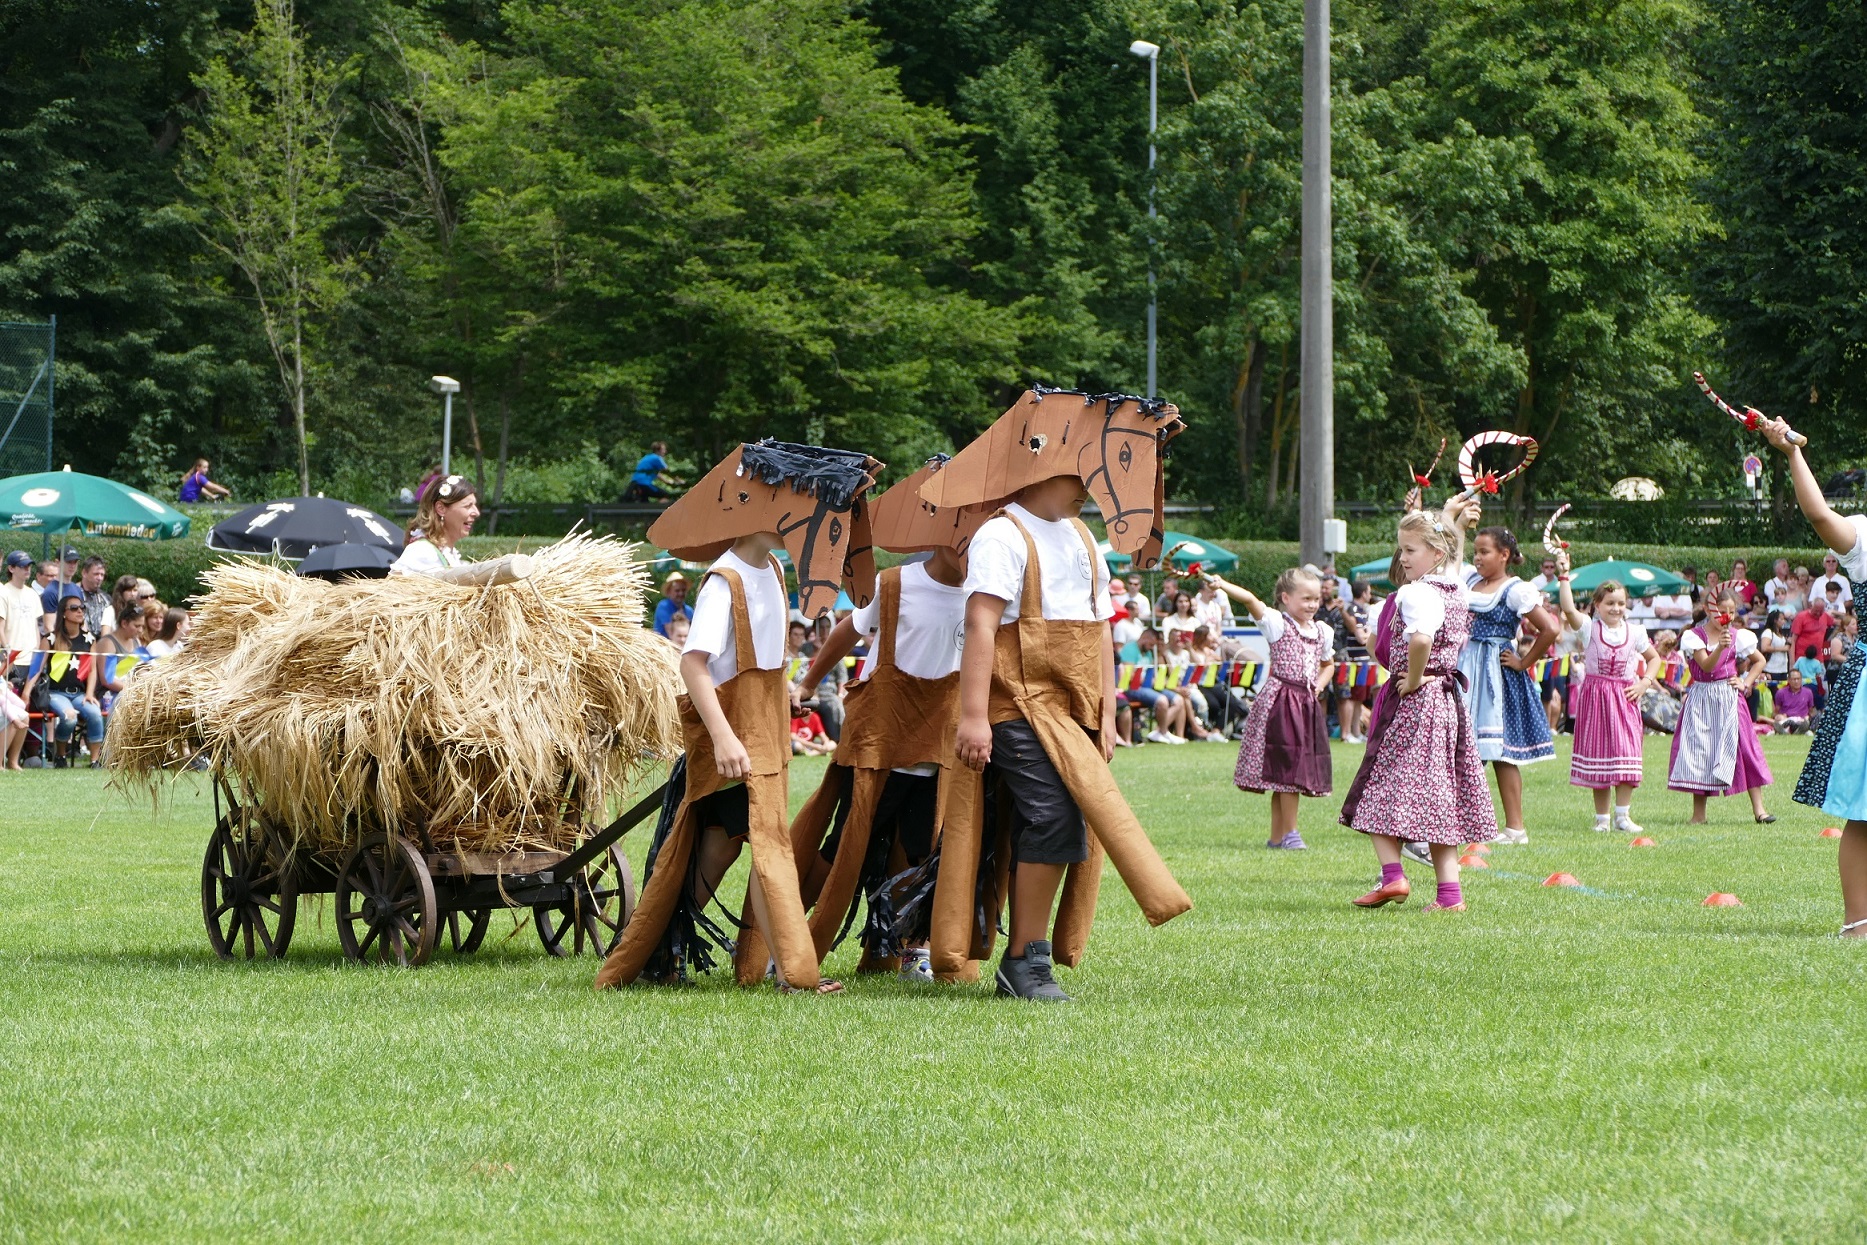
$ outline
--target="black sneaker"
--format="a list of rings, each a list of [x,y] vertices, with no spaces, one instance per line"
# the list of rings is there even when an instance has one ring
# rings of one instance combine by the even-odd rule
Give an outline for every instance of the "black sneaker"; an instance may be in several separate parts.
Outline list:
[[[1045,1002],[1067,1002],[1074,1001],[1057,984],[1054,978],[1051,943],[1046,940],[1033,940],[1026,945],[1024,957],[1013,957],[1008,948],[995,974],[998,996]]]

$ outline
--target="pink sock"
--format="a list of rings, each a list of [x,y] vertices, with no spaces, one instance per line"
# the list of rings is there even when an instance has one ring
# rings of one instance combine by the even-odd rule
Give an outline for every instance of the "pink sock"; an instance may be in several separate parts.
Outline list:
[[[1461,884],[1457,882],[1439,882],[1437,886],[1437,893],[1436,902],[1442,907],[1449,907],[1462,902]]]
[[[1381,884],[1385,886],[1404,879],[1404,870],[1401,862],[1395,862],[1382,865]]]

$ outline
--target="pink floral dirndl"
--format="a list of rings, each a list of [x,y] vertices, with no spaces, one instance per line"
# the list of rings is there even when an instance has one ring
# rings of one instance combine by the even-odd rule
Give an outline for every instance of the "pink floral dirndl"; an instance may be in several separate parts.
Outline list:
[[[1446,618],[1433,638],[1421,686],[1412,695],[1396,696],[1390,711],[1383,714],[1369,740],[1367,754],[1345,800],[1339,821],[1359,831],[1411,841],[1451,845],[1487,841],[1496,835],[1497,823],[1478,753],[1475,728],[1463,698],[1457,659],[1470,630],[1471,617],[1461,586],[1429,577],[1421,582],[1442,594]],[[1390,674],[1397,693],[1406,671],[1407,655],[1404,614],[1396,608],[1387,635]]]
[[[1234,777],[1235,786],[1250,792],[1281,792],[1315,796],[1330,794],[1333,786],[1326,714],[1313,686],[1319,670],[1332,654],[1333,630],[1314,623],[1316,638],[1304,637],[1295,621],[1287,615],[1283,615],[1283,633],[1270,646],[1270,667],[1266,687],[1254,700],[1245,722]]]

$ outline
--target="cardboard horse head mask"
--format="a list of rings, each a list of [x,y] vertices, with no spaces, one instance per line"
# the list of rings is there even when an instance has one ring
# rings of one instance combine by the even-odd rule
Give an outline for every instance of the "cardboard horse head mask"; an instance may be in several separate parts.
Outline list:
[[[812,619],[833,608],[840,587],[860,606],[872,598],[876,575],[866,493],[883,464],[866,454],[767,440],[741,445],[670,506],[650,526],[647,537],[685,560],[709,560],[718,556],[740,538],[763,530],[780,534],[798,575],[800,610]]]
[[[936,506],[921,495],[921,488],[951,461],[944,453],[930,458],[924,466],[877,497],[871,508],[875,546],[895,553],[918,553],[945,547],[963,555],[976,531],[998,509],[998,502],[959,507]]]
[[[1150,569],[1161,560],[1164,493],[1164,455],[1167,444],[1185,428],[1176,407],[1164,401],[1121,394],[1095,394],[1037,386],[1026,392],[1011,408],[922,485],[919,496],[937,508],[952,509],[995,503],[1048,478],[1067,474],[1080,477],[1102,513],[1112,548],[1133,556],[1137,568]]]

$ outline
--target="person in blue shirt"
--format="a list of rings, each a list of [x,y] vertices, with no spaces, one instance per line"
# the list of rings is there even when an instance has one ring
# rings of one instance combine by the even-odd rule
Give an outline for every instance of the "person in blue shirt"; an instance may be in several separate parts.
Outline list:
[[[664,457],[668,449],[667,443],[663,441],[651,442],[648,453],[639,460],[632,474],[630,483],[625,493],[625,500],[635,502],[673,496],[663,485],[673,487],[684,483],[669,474],[669,465]]]
[[[664,596],[656,605],[654,620],[654,630],[656,634],[666,637],[668,624],[677,616],[691,619],[691,611],[685,604],[688,588],[688,580],[678,569],[668,575],[663,583]]]

